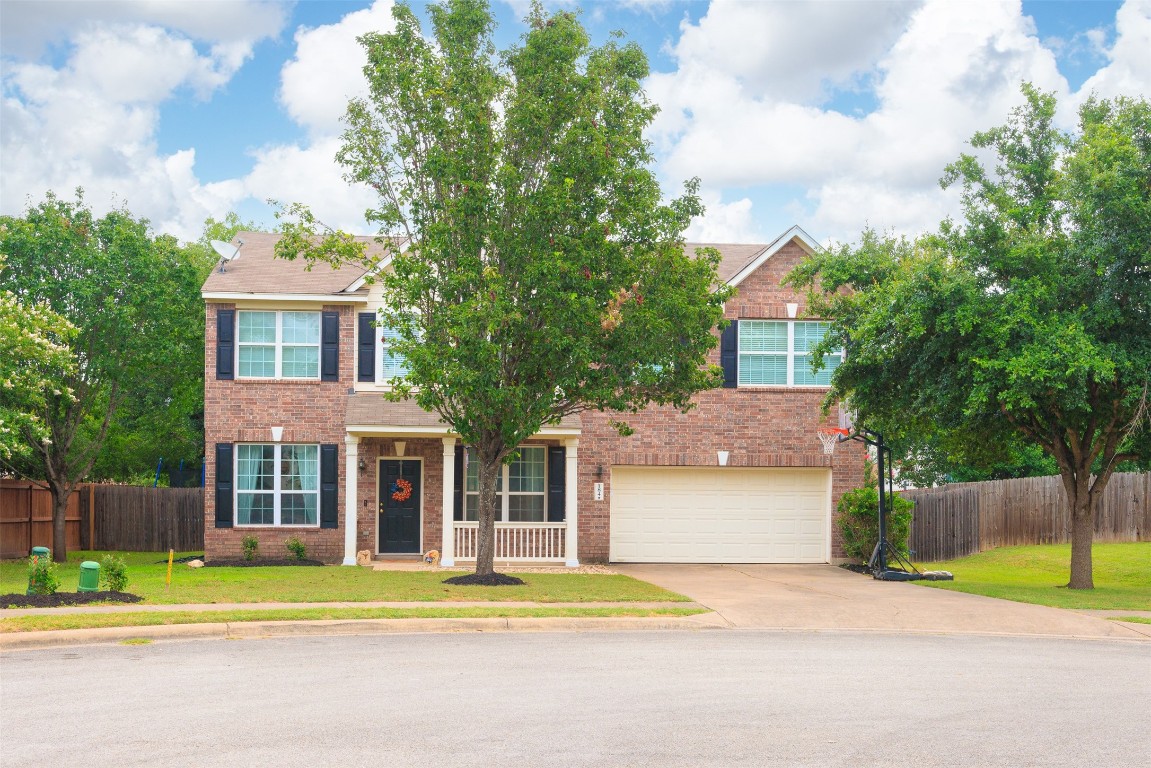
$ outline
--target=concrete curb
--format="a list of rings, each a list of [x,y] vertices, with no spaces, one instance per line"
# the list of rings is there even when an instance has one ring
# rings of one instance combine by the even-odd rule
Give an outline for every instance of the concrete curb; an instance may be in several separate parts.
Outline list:
[[[557,632],[647,630],[697,630],[724,629],[728,625],[715,612],[685,617],[604,617],[504,618],[387,619],[211,623],[42,631],[0,634],[0,651],[31,650],[93,644],[116,643],[131,639],[167,640],[188,639],[253,639],[301,636],[336,636],[384,634],[488,632]]]

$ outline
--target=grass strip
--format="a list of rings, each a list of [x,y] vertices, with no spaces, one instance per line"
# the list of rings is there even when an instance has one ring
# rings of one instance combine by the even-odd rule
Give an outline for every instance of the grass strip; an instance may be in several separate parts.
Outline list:
[[[1111,616],[1113,617],[1106,617],[1114,621],[1118,621],[1145,624],[1151,625],[1151,617],[1135,616]]]
[[[266,621],[299,621],[428,618],[541,618],[564,617],[679,617],[705,613],[708,609],[696,608],[565,607],[561,608],[533,607],[502,608],[473,607],[441,608],[427,607],[423,608],[318,608],[212,611],[169,611],[101,614],[73,614],[22,616],[0,620],[0,633],[91,628]]]
[[[953,582],[923,581],[913,583],[932,588],[945,589],[1016,601],[1070,609],[1151,610],[1151,542],[1130,542],[1126,543],[1095,543],[1092,549],[1094,590],[1073,590],[1066,588],[1070,573],[1070,544],[1002,547],[951,561],[920,564],[921,569],[951,571],[955,577]]]
[[[142,596],[148,604],[190,604],[284,602],[290,603],[395,601],[402,602],[470,601],[589,602],[686,602],[690,599],[621,574],[523,573],[524,585],[491,587],[446,585],[443,580],[458,573],[447,571],[379,571],[357,567],[220,567],[193,569],[181,564],[174,566],[170,588],[166,583],[167,569],[165,553],[117,553],[127,561],[128,592]],[[23,593],[27,586],[27,561],[0,561],[0,594]],[[69,553],[68,563],[59,565],[60,591],[75,591],[82,559],[99,561],[104,552],[79,551]],[[515,574],[514,566],[500,570]]]

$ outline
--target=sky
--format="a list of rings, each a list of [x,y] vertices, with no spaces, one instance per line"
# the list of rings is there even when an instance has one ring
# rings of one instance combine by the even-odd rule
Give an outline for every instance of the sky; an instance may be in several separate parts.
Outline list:
[[[595,43],[619,29],[645,49],[652,69],[644,90],[662,109],[648,131],[664,195],[675,196],[688,178],[699,177],[707,212],[692,223],[687,239],[698,242],[769,242],[796,223],[821,242],[853,242],[865,226],[909,234],[934,229],[942,219],[959,215],[957,190],[939,188],[943,167],[967,150],[971,134],[1005,122],[1025,80],[1058,96],[1060,128],[1075,130],[1077,108],[1089,95],[1151,98],[1151,0],[1030,1],[1008,0],[822,0],[815,2],[760,0],[544,0],[547,9],[578,9]],[[275,226],[268,199],[309,204],[323,222],[363,235],[375,232],[362,218],[374,195],[345,182],[335,159],[347,100],[365,94],[359,34],[392,29],[391,1],[270,2],[266,0],[0,0],[0,73],[4,85],[0,123],[0,214],[19,215],[50,191],[69,199],[77,186],[97,214],[122,205],[161,232],[189,241],[200,237],[205,219],[233,211],[265,228]],[[529,0],[494,0],[499,48],[517,41]]]

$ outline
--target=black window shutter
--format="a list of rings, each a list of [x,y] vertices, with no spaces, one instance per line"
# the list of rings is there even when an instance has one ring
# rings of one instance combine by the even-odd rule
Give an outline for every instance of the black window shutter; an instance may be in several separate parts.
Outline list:
[[[216,368],[217,380],[234,380],[235,338],[235,310],[227,309],[217,309],[217,335]]]
[[[322,313],[321,360],[321,380],[327,382],[334,382],[339,380],[339,328],[340,320],[338,312],[326,311]]]
[[[465,450],[462,445],[456,445],[455,450],[454,477],[453,519],[457,521],[463,521],[464,499],[464,466]]]
[[[233,445],[229,443],[216,443],[216,473],[215,528],[233,528]]]
[[[738,381],[738,320],[731,320],[726,328],[722,329],[720,343],[720,357],[723,374],[723,388],[736,388]]]
[[[375,326],[376,314],[372,312],[358,313],[358,357],[357,380],[363,382],[370,382],[375,380],[375,370],[376,330]]]
[[[320,527],[333,529],[338,527],[338,446],[334,444],[320,445]]]
[[[566,450],[562,445],[557,447],[549,447],[547,451],[547,471],[548,475],[547,490],[547,522],[563,522],[565,518]]]

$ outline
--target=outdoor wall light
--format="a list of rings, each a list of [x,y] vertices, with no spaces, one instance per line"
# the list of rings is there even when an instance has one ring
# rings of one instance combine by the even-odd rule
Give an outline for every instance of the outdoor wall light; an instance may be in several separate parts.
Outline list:
[[[603,469],[602,465],[597,465],[595,471],[595,475],[598,479],[603,476]]]
[[[360,475],[365,475],[367,468],[367,464],[364,458],[360,457],[358,461],[358,468]]]

